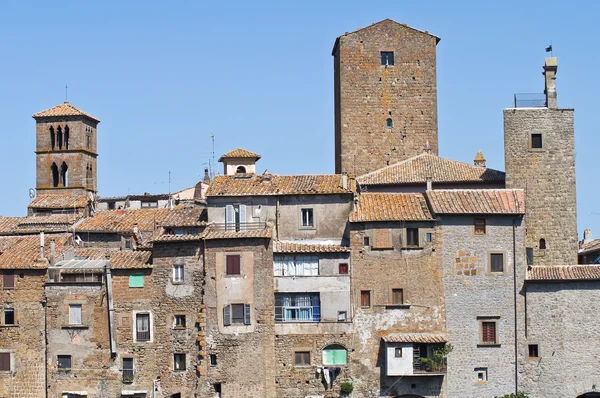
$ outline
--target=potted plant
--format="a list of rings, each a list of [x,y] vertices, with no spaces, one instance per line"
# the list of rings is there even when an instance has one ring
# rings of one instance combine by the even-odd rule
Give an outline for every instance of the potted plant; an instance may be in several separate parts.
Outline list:
[[[434,348],[432,357],[419,358],[419,362],[425,365],[425,371],[430,372],[446,372],[446,359],[448,354],[452,352],[453,348],[452,344],[444,344]]]
[[[346,382],[342,382],[340,386],[340,392],[342,397],[346,397],[350,395],[348,394],[351,394],[353,390],[353,385],[351,382],[347,381]]]

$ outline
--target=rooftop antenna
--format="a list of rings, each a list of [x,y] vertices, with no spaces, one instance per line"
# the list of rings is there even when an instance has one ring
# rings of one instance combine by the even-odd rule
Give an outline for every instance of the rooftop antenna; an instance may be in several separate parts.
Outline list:
[[[68,102],[68,84],[65,84],[65,102]]]
[[[210,166],[211,175],[211,179],[214,179],[215,173],[214,169],[215,161],[215,151],[214,142],[215,144],[214,134],[211,134],[212,146],[212,162]]]
[[[168,182],[156,182],[153,184],[161,184],[168,183],[168,187],[169,193],[168,192],[169,200],[168,198],[169,204],[169,208],[172,209],[173,207],[172,199],[171,194],[171,172],[169,169],[168,174]]]

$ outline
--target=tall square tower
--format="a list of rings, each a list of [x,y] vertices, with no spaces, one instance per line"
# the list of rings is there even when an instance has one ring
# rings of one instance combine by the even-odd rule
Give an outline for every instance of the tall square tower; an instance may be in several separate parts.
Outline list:
[[[436,46],[440,39],[428,33],[412,28],[389,19],[385,19],[372,25],[337,37],[332,53],[334,60],[335,134],[335,173],[348,172],[361,175],[420,154],[426,150],[438,154],[436,62]]]

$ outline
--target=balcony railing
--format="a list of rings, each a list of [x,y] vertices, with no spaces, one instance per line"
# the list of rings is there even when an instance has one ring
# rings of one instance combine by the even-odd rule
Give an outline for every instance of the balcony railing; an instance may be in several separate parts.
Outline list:
[[[136,331],[136,341],[150,341],[150,331],[138,331],[140,330]]]
[[[214,230],[221,231],[235,232],[244,231],[251,231],[264,230],[267,226],[266,222],[249,222],[245,223],[215,223],[211,225]]]
[[[445,374],[447,371],[447,360],[448,359],[444,358],[437,362],[433,361],[432,363],[428,361],[423,361],[424,358],[413,358],[413,374]]]
[[[546,98],[545,94],[541,93],[518,93],[514,95],[514,108],[541,108],[547,106]]]

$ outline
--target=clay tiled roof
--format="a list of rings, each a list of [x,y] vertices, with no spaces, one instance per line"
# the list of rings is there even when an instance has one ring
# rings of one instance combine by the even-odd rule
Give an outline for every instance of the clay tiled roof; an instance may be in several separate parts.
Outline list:
[[[351,252],[349,247],[336,244],[314,243],[286,242],[282,241],[275,241],[273,251],[276,253],[328,253]]]
[[[169,209],[163,208],[158,209],[138,209],[110,210],[100,211],[96,213],[92,217],[88,217],[76,226],[78,231],[101,232],[132,232],[134,226],[137,222],[139,231],[152,231],[165,221],[168,215]]]
[[[431,154],[424,153],[414,157],[358,177],[357,180],[361,185],[384,185],[405,184],[426,183],[429,176],[434,183],[485,182],[504,182],[505,178],[505,173],[500,171],[476,166],[452,160],[447,159]]]
[[[404,220],[408,221],[431,220],[433,219],[427,205],[424,195],[420,193],[364,193],[358,196],[358,202],[356,208],[350,215],[350,222],[389,221],[399,221]]]
[[[23,217],[8,217],[0,216],[0,234],[9,234],[13,233],[17,230],[19,223],[25,218]]]
[[[515,189],[484,189],[482,190],[437,190],[427,191],[426,196],[433,212],[437,214],[525,214],[525,198],[523,190]]]
[[[219,158],[219,162],[222,162],[223,159],[232,158],[249,158],[258,160],[262,157],[260,155],[241,148],[237,148],[223,155]]]
[[[150,268],[153,266],[150,263],[151,251],[120,251],[115,253],[110,256],[110,265],[111,269],[131,269]]]
[[[530,281],[551,281],[574,280],[600,280],[600,265],[569,265],[567,266],[532,266],[528,268],[526,280]]]
[[[600,250],[600,239],[596,239],[586,243],[582,244],[579,250],[579,254],[583,254]],[[1,226],[0,229],[1,231]]]
[[[33,115],[33,118],[51,117],[70,116],[85,116],[98,122],[100,122],[98,119],[84,112],[70,104],[69,102],[65,101],[64,103],[46,110],[37,113]]]
[[[195,241],[199,241],[205,238],[203,234],[191,235],[192,234],[181,235],[172,235],[164,234],[166,235],[161,235],[153,239],[153,242],[178,242]]]
[[[36,264],[36,260],[40,257],[40,237],[37,235],[20,235],[22,236],[4,237],[0,237],[0,241],[9,241],[9,245],[4,245],[5,248],[0,255],[0,269],[27,269],[46,268],[47,265]],[[56,259],[65,251],[70,238],[70,234],[47,234],[45,237],[45,252],[47,256],[50,252],[50,240],[54,238],[55,242]]]
[[[74,257],[79,258],[85,258],[95,260],[104,260],[107,256],[111,257],[109,256],[121,250],[118,248],[111,248],[89,247],[75,247],[73,253],[74,251]]]
[[[343,194],[353,192],[349,189],[344,189],[343,184],[342,175],[297,175],[291,176],[271,175],[270,179],[265,179],[263,175],[244,175],[244,177],[234,176],[216,176],[211,183],[206,193],[206,197],[217,196],[257,196],[280,195],[336,194]]]
[[[206,209],[198,206],[187,208],[177,208],[170,211],[166,219],[162,225],[166,227],[187,227],[202,226],[206,225],[206,221],[201,221],[201,218],[206,218]]]
[[[54,194],[40,195],[31,202],[28,207],[30,208],[49,209],[80,209],[86,207],[89,201],[87,197],[79,196],[79,197],[66,193],[64,194]]]
[[[258,230],[236,231],[226,231],[215,229],[209,228],[203,232],[203,239],[235,239],[258,238],[272,238],[272,229],[268,227],[268,228]]]
[[[444,343],[448,341],[446,335],[442,334],[418,333],[406,334],[391,334],[383,337],[385,342],[404,343]]]

